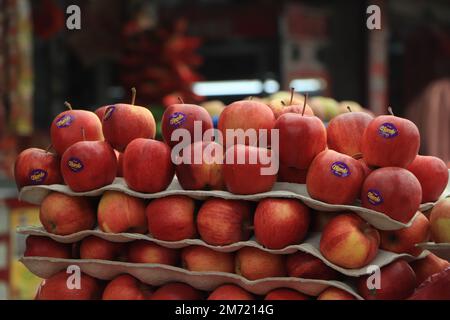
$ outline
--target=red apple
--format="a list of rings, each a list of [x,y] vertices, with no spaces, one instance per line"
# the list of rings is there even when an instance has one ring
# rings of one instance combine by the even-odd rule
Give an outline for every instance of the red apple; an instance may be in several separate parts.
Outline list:
[[[299,292],[292,289],[284,288],[278,288],[280,289],[275,289],[271,291],[265,296],[264,300],[309,300],[310,298],[304,294]]]
[[[144,107],[134,105],[135,95],[135,90],[133,90],[132,104],[117,104],[107,107],[102,118],[103,132],[106,140],[111,144],[113,148],[123,153],[128,144],[137,138],[154,139],[156,132],[156,125],[155,120],[150,110]]]
[[[424,281],[434,274],[438,273],[450,266],[450,262],[440,258],[430,252],[425,258],[412,261],[410,264],[416,275],[416,281],[417,279],[416,286],[421,285]]]
[[[269,150],[264,148],[258,148],[253,146],[235,145],[227,150],[225,156],[225,163],[223,167],[223,172],[225,184],[228,191],[235,194],[255,194],[270,191],[275,183],[277,179],[276,175],[278,168],[274,168],[275,161],[272,157],[277,156]],[[264,160],[270,161],[265,165]]]
[[[170,283],[162,286],[156,290],[153,294],[150,299],[153,300],[203,300],[203,294],[199,290],[195,289],[189,285],[182,283]]]
[[[203,133],[207,130],[213,128],[213,124],[212,119],[208,112],[203,107],[192,104],[184,104],[181,100],[180,103],[171,105],[165,109],[161,122],[161,127],[164,140],[170,147],[174,147],[179,142],[171,140],[172,132],[178,129],[186,129],[190,134],[191,142],[201,141],[203,138]],[[194,124],[196,121],[201,127],[201,136],[195,138],[194,131]]]
[[[196,237],[196,230],[194,212],[195,214],[195,204],[194,200],[186,196],[167,196],[169,197],[159,198],[151,201],[147,207],[146,212],[148,223],[148,229],[152,236],[158,239],[166,241],[177,241]]]
[[[418,154],[420,143],[420,136],[419,131],[415,124],[409,120],[391,115],[385,115],[377,117],[371,121],[364,132],[361,142],[361,148],[365,161],[369,166],[384,167],[401,167],[406,168],[414,159]]]
[[[80,250],[80,259],[91,259],[108,260],[112,261],[117,260],[123,260],[123,257],[126,246],[124,243],[113,242],[94,236],[90,236],[85,238],[81,241]]]
[[[181,255],[183,268],[184,268],[190,271],[205,272],[210,272],[214,271],[217,272],[234,273],[234,253],[221,252],[215,251],[209,248],[201,246],[190,246],[183,249]]]
[[[424,156],[418,155],[414,160],[407,168],[410,171],[416,176],[422,188],[422,203],[437,201],[445,189],[447,185],[449,177],[448,168],[442,160],[436,157],[430,156]]]
[[[318,154],[326,149],[327,143],[326,129],[322,122],[318,117],[312,116],[304,116],[301,114],[288,113],[280,116],[276,121],[275,128],[279,130],[279,156],[281,165],[298,169],[307,169],[313,160]]]
[[[139,138],[132,141],[128,146],[123,157],[123,176],[129,188],[138,192],[151,193],[159,192],[165,190],[171,182],[174,176],[174,167],[171,158],[171,150],[167,145],[159,141]]]
[[[167,248],[145,240],[136,240],[129,245],[128,250],[127,261],[134,263],[151,263],[169,265],[176,266],[179,261],[179,252],[174,249]]]
[[[373,168],[370,168],[364,160],[363,158],[359,158],[361,159],[357,159],[360,163],[363,169],[365,179],[373,170],[371,169]]]
[[[297,200],[293,199],[271,198],[266,198],[259,202],[255,212],[254,221],[254,227],[256,239],[262,245],[270,249],[281,249],[287,246],[301,243],[306,236],[310,223],[310,213],[309,208]]]
[[[306,183],[308,193],[312,198],[333,204],[352,204],[360,194],[362,185],[364,180],[364,172],[359,161],[347,155],[331,150],[327,150],[320,153],[313,161],[308,171]]]
[[[422,194],[420,183],[414,175],[406,169],[393,167],[387,167],[375,170],[367,177],[363,184],[361,192],[361,201],[363,207],[384,213],[393,219],[405,223],[409,222],[418,210],[421,202]]]
[[[147,230],[147,221],[145,213],[145,201],[117,191],[106,191],[101,198],[98,207],[98,214],[97,212],[99,228],[103,231],[110,233],[120,233],[124,232],[141,233],[145,233]]]
[[[117,159],[117,171],[116,176],[119,177],[123,177],[123,153],[121,153],[116,150],[115,151]]]
[[[80,141],[67,148],[62,157],[61,162],[61,172],[65,182],[74,192],[84,192],[94,190],[110,184],[115,180],[117,169],[117,159],[114,151],[109,144],[103,141]]]
[[[81,197],[72,197],[61,193],[52,192],[44,198],[41,204],[39,218],[46,231],[58,235],[67,235],[81,231],[91,229],[94,227],[96,220],[96,214],[92,204],[87,198]]]
[[[296,252],[298,253],[291,254],[287,256],[286,265],[287,273],[289,277],[294,277],[306,279],[336,280],[339,276],[338,272],[328,266],[319,259],[310,254],[302,252]]]
[[[83,140],[88,141],[103,141],[104,139],[102,131],[102,123],[94,112],[83,110],[74,110],[70,109],[59,114],[52,122],[50,130],[51,141],[54,148],[58,155],[61,155],[72,145]]]
[[[318,296],[317,300],[356,300],[356,298],[351,294],[341,289],[333,287],[330,287],[325,290]]]
[[[253,247],[244,247],[238,251],[236,255],[236,264],[235,269],[237,274],[241,275],[249,280],[255,280],[272,277],[282,277],[286,275],[285,256],[277,254],[272,254]]]
[[[152,290],[151,287],[143,283],[137,279],[130,275],[126,274],[122,274],[110,281],[103,291],[102,300],[149,300],[152,294]]]
[[[109,106],[103,106],[98,108],[93,112],[97,115],[97,116],[101,122],[102,122],[104,115],[106,111]]]
[[[17,187],[20,189],[25,186],[32,185],[41,185],[62,184],[63,180],[60,171],[60,160],[57,155],[42,149],[34,148],[30,148],[21,152],[16,159],[14,169],[14,175]]]
[[[24,254],[25,257],[30,256],[44,257],[48,257],[66,259],[72,259],[72,245],[70,244],[60,243],[55,241],[50,238],[45,237],[41,236],[37,236],[29,235],[26,240],[26,248]]]
[[[450,290],[447,289],[450,287],[450,267],[449,267],[439,273],[434,275],[429,278],[417,288],[412,296],[407,299],[409,300],[450,300]]]
[[[191,190],[199,190],[206,189],[221,190],[225,188],[222,171],[223,157],[223,150],[222,146],[214,142],[203,142],[199,141],[189,145],[182,150],[182,157],[187,154],[190,155],[190,161],[183,162],[176,166],[176,175],[180,184],[184,189]],[[195,159],[201,155],[201,157],[197,164]]]
[[[220,246],[228,245],[236,242],[249,240],[250,235],[250,231],[249,227],[252,221],[252,209],[249,202],[238,200],[228,200],[217,198],[212,198],[205,201],[198,212],[197,221],[197,225],[198,231],[202,239],[207,243],[211,245]]]
[[[373,117],[363,112],[347,112],[339,115],[333,118],[329,123],[327,127],[327,140],[329,148],[338,152],[352,156],[362,152],[361,149],[361,143],[362,137],[367,126],[373,119]]]
[[[341,267],[351,269],[361,268],[367,265],[374,259],[377,254],[380,241],[380,236],[378,231],[361,218],[355,214],[346,213],[337,216],[330,220],[324,229],[320,241],[320,250],[323,256],[329,261]]]
[[[38,300],[98,300],[101,296],[102,292],[102,288],[98,280],[86,274],[81,273],[80,286],[79,288],[73,288],[68,286],[68,278],[75,276],[63,270],[44,280],[42,282],[38,289],[35,299]]]
[[[408,298],[413,293],[416,286],[416,278],[413,270],[408,263],[401,259],[393,262],[388,265],[381,268],[380,273],[380,288],[369,288],[369,285],[377,284],[375,281],[371,281],[374,276],[363,276],[358,279],[357,284],[358,292],[365,300],[402,300]]]
[[[293,167],[283,166],[285,165],[280,164],[278,175],[278,181],[281,182],[296,183],[301,184],[305,184],[308,170],[306,169],[297,169]]]
[[[380,231],[381,240],[380,247],[381,249],[397,253],[406,253],[417,256],[422,252],[421,248],[414,246],[418,243],[427,242],[430,236],[430,225],[428,220],[423,214],[419,212],[417,217],[415,218],[410,227],[405,228],[393,231]]]
[[[430,221],[432,238],[435,242],[440,243],[450,243],[450,198],[445,198],[447,199],[442,199],[436,203],[435,207],[432,210],[430,216]]]
[[[236,285],[230,284],[226,284],[218,287],[210,294],[207,300],[255,300],[255,297],[250,293]]]
[[[234,130],[241,129],[245,131],[252,129],[256,130],[256,135],[257,145],[263,147],[268,147],[270,144],[271,131],[275,124],[275,117],[271,109],[265,104],[257,101],[247,100],[233,102],[223,110],[219,118],[218,129],[222,132],[224,140],[223,145],[228,148],[235,144],[242,143],[248,145],[253,142],[249,137],[245,137],[245,141],[239,141],[236,136],[232,135],[229,140],[227,137],[227,130]],[[261,145],[259,138],[263,133],[267,133],[267,141],[268,145]],[[228,131],[229,133],[233,133],[232,131]]]

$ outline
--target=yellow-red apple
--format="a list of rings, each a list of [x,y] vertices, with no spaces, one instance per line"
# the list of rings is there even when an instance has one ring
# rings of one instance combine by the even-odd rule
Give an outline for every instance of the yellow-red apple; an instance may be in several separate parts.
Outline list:
[[[319,259],[310,254],[303,252],[298,252],[293,254],[288,255],[286,261],[286,265],[287,273],[289,277],[294,277],[306,279],[336,280],[339,276],[338,272],[328,266]]]
[[[144,240],[136,240],[129,244],[128,248],[127,261],[133,263],[151,263],[169,265],[175,266],[178,265],[179,259],[179,254],[178,250],[169,248],[163,247],[154,243]]]
[[[285,256],[278,254],[274,254],[252,247],[243,247],[236,253],[236,259],[235,272],[240,275],[241,275],[249,280],[255,280],[272,277],[282,277],[286,275]]]
[[[446,198],[441,200],[437,202],[435,206],[432,210],[430,216],[431,235],[433,240],[438,243],[450,243],[450,198]]]
[[[183,248],[181,255],[182,263],[182,267],[190,271],[205,272],[213,272],[211,271],[219,272],[234,273],[235,262],[233,253],[225,252],[219,252],[209,248],[201,246],[191,246]]]

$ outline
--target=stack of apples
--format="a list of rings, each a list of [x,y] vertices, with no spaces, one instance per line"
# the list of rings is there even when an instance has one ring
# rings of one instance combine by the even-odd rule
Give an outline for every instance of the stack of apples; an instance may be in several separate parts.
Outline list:
[[[443,199],[433,210],[430,219],[418,211],[421,203],[437,201],[448,182],[448,170],[439,158],[418,155],[420,136],[416,127],[411,121],[390,115],[375,117],[365,112],[350,111],[336,117],[325,127],[303,96],[291,94],[289,102],[278,105],[264,103],[255,99],[234,102],[221,111],[218,124],[225,148],[213,139],[205,139],[213,125],[210,115],[204,108],[182,102],[168,107],[163,115],[162,128],[164,142],[155,140],[155,121],[150,110],[135,105],[135,90],[130,104],[117,104],[100,108],[95,112],[69,109],[56,117],[51,126],[51,139],[55,153],[34,148],[23,151],[16,160],[15,176],[18,187],[43,184],[65,184],[74,192],[86,192],[108,185],[121,175],[130,189],[143,193],[154,193],[166,190],[176,174],[181,187],[192,190],[226,190],[237,195],[251,195],[271,190],[275,182],[305,183],[310,197],[331,204],[353,204],[359,199],[363,207],[380,212],[410,226],[396,231],[378,230],[352,212],[339,212],[328,214],[314,212],[297,199],[267,198],[257,202],[211,198],[201,203],[185,196],[173,195],[148,201],[115,191],[105,191],[100,199],[51,192],[44,198],[40,210],[40,219],[47,232],[62,236],[97,228],[106,233],[131,233],[148,234],[155,239],[169,242],[200,238],[207,246],[188,246],[178,251],[146,240],[135,241],[127,244],[111,242],[91,236],[74,245],[61,244],[45,237],[28,237],[26,256],[111,260],[171,265],[192,271],[236,273],[250,280],[278,277],[330,280],[344,278],[320,259],[303,252],[286,255],[269,253],[267,249],[276,250],[303,243],[311,231],[321,231],[320,251],[327,262],[348,269],[358,269],[370,265],[380,249],[417,256],[422,252],[414,245],[432,239],[438,242],[448,242],[449,202]],[[61,287],[66,275],[60,273],[44,281],[37,296],[39,300],[60,297],[75,298],[198,299],[255,298],[251,293],[233,285],[223,285],[207,295],[184,284],[168,284],[159,288],[152,288],[127,275],[112,280],[102,292],[103,284],[85,274],[86,290],[74,295]],[[426,259],[409,264],[401,259],[381,268],[382,290],[367,290],[367,277],[357,278],[358,293],[366,299],[406,299],[429,276],[449,266],[444,261],[430,254]],[[247,137],[242,140],[225,134],[228,129],[264,131],[270,133],[265,146]],[[304,295],[286,288],[269,292],[265,299],[308,299]],[[195,164],[172,162],[174,148],[179,148],[179,156],[201,154],[208,156]],[[214,248],[250,240],[252,236],[261,247],[245,246],[232,254]],[[261,174],[270,164],[262,160],[261,153],[278,158],[280,167],[277,173]],[[348,299],[350,295],[333,287],[321,293],[319,299]],[[178,134],[182,128],[194,139],[181,146],[171,139]],[[272,154],[270,134],[275,128],[279,133],[279,154]],[[240,164],[235,160],[241,157],[258,159],[254,164]],[[233,163],[223,162],[229,158],[235,159]],[[196,132],[198,122],[201,135]]]

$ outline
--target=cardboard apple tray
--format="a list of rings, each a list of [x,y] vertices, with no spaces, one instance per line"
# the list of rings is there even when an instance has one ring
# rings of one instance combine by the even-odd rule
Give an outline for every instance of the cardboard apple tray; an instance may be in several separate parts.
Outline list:
[[[40,204],[45,196],[52,191],[60,192],[68,195],[77,196],[99,196],[106,191],[117,191],[125,193],[135,197],[146,199],[160,198],[171,195],[185,195],[199,200],[203,200],[210,197],[214,197],[228,199],[238,199],[256,201],[270,197],[293,198],[299,199],[309,207],[316,210],[331,212],[342,211],[346,210],[354,212],[378,229],[383,230],[396,230],[411,226],[415,216],[408,223],[404,223],[397,221],[382,213],[372,210],[364,208],[357,204],[353,205],[334,205],[313,199],[308,195],[305,184],[285,183],[276,183],[272,190],[268,192],[251,195],[238,195],[225,191],[184,190],[175,178],[166,190],[161,192],[151,194],[147,194],[134,191],[128,188],[123,178],[116,178],[112,184],[93,191],[78,193],[74,192],[64,185],[44,185],[23,187],[18,198],[33,204]],[[420,206],[420,211],[425,211],[431,209],[435,203],[425,203]],[[450,196],[450,181],[442,196],[446,197]]]

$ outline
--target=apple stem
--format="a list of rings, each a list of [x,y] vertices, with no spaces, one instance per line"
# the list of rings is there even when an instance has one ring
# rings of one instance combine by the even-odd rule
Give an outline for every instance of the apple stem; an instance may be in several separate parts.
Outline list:
[[[136,89],[137,88],[133,87],[131,89],[132,94],[131,105],[135,105],[136,93]]]
[[[51,143],[45,150],[46,153],[49,153],[50,150],[53,146]]]
[[[361,153],[357,153],[353,155],[352,154],[352,158],[354,158],[356,160],[362,159],[363,158],[363,154]]]
[[[388,111],[390,115],[394,116],[394,115],[393,111],[391,107],[388,107]]]
[[[254,97],[253,96],[249,96],[248,100],[251,101],[252,101]]]
[[[284,106],[286,106],[286,103],[282,100],[281,99],[281,104]]]
[[[180,104],[184,104],[184,103],[183,99],[179,96],[177,98]]]
[[[348,111],[351,112],[352,112],[352,110],[350,106],[347,106]]]
[[[83,126],[82,129],[81,127],[83,141],[87,141],[86,140],[85,130]]]
[[[65,101],[64,104],[69,110],[73,110],[71,104],[69,102]]]
[[[306,93],[303,106],[302,115],[303,117],[305,112],[306,106],[306,105],[308,97],[308,93]]]
[[[293,88],[294,87],[290,88],[290,93],[291,93],[289,105],[292,105],[293,101],[294,93],[295,93],[295,89]]]

